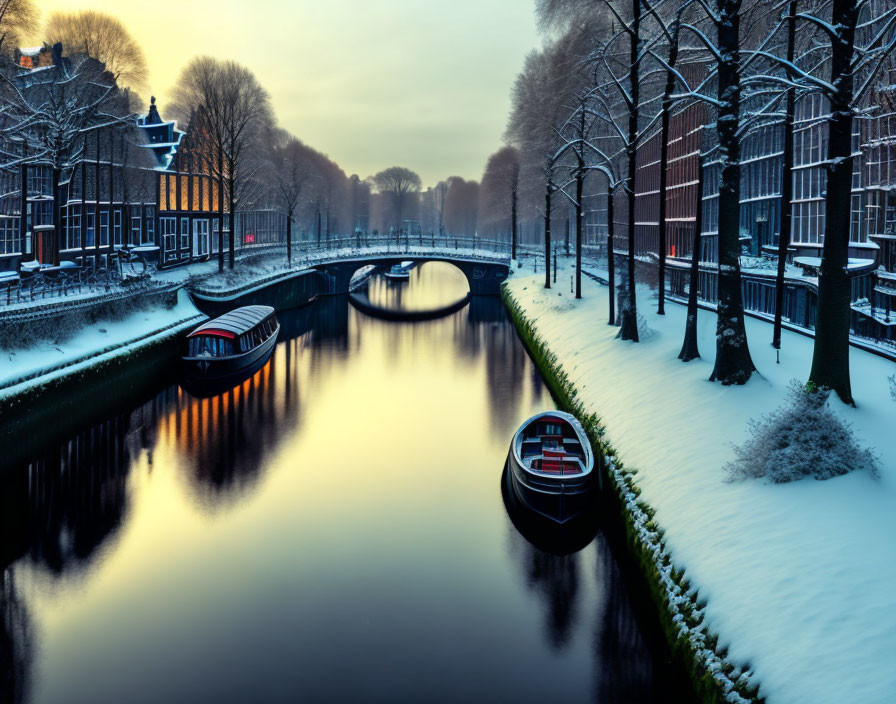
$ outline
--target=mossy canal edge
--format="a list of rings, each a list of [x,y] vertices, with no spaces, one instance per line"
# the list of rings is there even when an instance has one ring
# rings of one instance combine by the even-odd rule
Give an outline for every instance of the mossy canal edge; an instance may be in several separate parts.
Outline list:
[[[537,329],[505,284],[501,290],[502,298],[519,336],[559,405],[579,419],[589,437],[603,477],[604,490],[624,527],[626,547],[643,579],[656,610],[667,646],[673,659],[683,666],[700,701],[706,704],[762,704],[765,700],[759,693],[760,686],[748,663],[734,663],[727,658],[727,647],[720,645],[718,635],[711,632],[705,622],[706,602],[690,582],[683,567],[674,565],[665,543],[663,530],[655,519],[655,510],[640,498],[641,490],[635,478],[637,470],[626,468],[610,443],[599,417],[589,411],[556,355],[538,333]]]

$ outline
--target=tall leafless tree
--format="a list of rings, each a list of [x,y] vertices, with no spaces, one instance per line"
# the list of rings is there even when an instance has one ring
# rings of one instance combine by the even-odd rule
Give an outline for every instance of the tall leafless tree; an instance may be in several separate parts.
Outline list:
[[[273,173],[276,184],[276,197],[287,218],[286,234],[287,244],[287,260],[291,264],[292,253],[293,223],[306,188],[312,176],[313,163],[307,147],[294,136],[288,135],[283,143],[275,146],[272,153]]]
[[[394,166],[381,171],[372,177],[372,181],[378,193],[389,198],[394,209],[397,237],[400,233],[404,214],[408,206],[409,200],[416,197],[420,190],[422,184],[419,175],[406,167]]]
[[[191,126],[195,138],[203,141],[206,159],[219,179],[225,184],[230,216],[228,243],[230,269],[235,263],[234,230],[238,187],[254,173],[250,165],[262,150],[262,146],[273,125],[273,118],[268,94],[250,70],[232,60],[224,61],[205,56],[193,59],[183,70],[172,92],[172,111]],[[223,243],[219,243],[219,269],[223,269]]]
[[[39,11],[32,0],[0,0],[0,54],[10,54],[28,37],[35,33],[38,27]]]
[[[93,10],[80,10],[72,12],[58,12],[51,14],[44,28],[45,39],[51,44],[60,42],[68,54],[82,53],[103,63],[121,87],[128,87],[138,91],[144,89],[148,75],[147,64],[141,47],[120,20],[113,16]]]

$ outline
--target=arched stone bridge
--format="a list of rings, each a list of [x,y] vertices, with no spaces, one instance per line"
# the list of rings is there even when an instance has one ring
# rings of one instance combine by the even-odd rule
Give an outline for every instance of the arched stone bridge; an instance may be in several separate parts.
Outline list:
[[[359,238],[342,238],[328,248],[318,250],[308,265],[322,273],[327,294],[347,294],[352,277],[359,268],[369,265],[391,265],[410,260],[420,263],[434,261],[451,263],[463,272],[468,281],[470,293],[475,296],[500,294],[500,284],[508,277],[510,270],[510,259],[505,243],[475,238],[454,238],[421,236],[397,242],[395,237],[363,240]]]

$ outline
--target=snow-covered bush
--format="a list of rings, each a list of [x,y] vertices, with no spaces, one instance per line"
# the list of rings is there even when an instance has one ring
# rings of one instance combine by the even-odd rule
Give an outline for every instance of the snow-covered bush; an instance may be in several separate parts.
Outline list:
[[[730,481],[759,478],[775,483],[789,482],[807,477],[823,480],[862,469],[877,473],[876,460],[871,450],[859,448],[850,426],[839,419],[827,405],[829,390],[809,390],[795,380],[791,383],[786,404],[763,418],[750,420],[751,436],[741,447],[735,447],[735,459],[726,466]]]

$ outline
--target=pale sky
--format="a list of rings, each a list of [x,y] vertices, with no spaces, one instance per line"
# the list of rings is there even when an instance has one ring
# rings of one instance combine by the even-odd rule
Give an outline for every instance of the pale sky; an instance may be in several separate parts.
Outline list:
[[[119,16],[142,46],[150,69],[150,93],[156,95],[164,118],[166,98],[183,65],[193,56],[205,54],[234,59],[251,69],[270,93],[279,124],[338,162],[348,174],[357,173],[363,178],[394,164],[417,170],[426,186],[452,175],[479,179],[488,155],[499,147],[508,112],[510,88],[527,52],[538,44],[532,0],[154,0],[145,3],[130,0],[41,0],[44,17],[56,10],[94,9]]]

